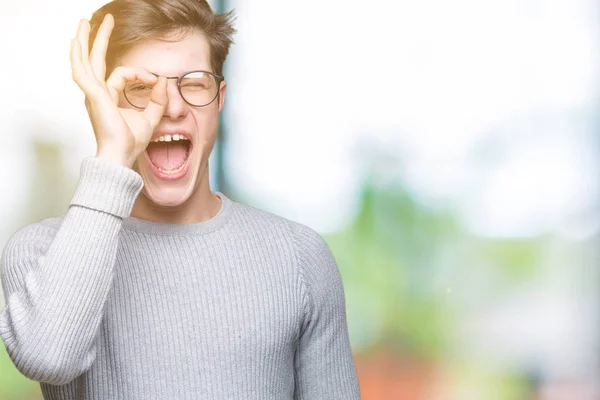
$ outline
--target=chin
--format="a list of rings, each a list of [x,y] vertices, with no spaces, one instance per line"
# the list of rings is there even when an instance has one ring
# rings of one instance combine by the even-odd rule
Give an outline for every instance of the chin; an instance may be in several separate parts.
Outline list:
[[[171,208],[183,205],[191,196],[192,189],[186,187],[178,188],[149,187],[143,189],[143,194],[153,205],[163,208]]]

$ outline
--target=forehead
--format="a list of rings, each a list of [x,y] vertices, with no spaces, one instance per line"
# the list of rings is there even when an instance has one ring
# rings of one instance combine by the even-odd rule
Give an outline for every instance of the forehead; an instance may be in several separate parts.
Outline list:
[[[156,74],[170,76],[177,76],[184,72],[195,70],[205,70],[212,71],[210,61],[210,48],[207,40],[201,32],[196,32],[176,41],[150,40],[146,40],[137,44],[120,57],[118,64],[128,66],[143,67]]]

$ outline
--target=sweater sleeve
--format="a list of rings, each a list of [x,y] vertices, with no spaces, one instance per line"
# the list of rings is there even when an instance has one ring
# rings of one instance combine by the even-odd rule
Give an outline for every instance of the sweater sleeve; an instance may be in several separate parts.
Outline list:
[[[35,381],[57,385],[70,382],[89,368],[96,357],[95,338],[99,329],[107,296],[111,287],[122,219],[130,214],[135,200],[144,185],[141,176],[131,169],[93,157],[87,157],[82,161],[79,182],[69,207],[58,228],[50,227],[42,221],[20,228],[6,243],[0,261],[0,270],[6,305],[0,314],[0,335],[15,366],[25,376]]]
[[[320,399],[337,400],[351,400],[360,399],[358,379],[351,351],[345,306],[345,297],[341,277],[335,260],[324,239],[317,233],[306,226],[294,224],[297,259],[304,301],[305,315],[295,355],[295,379],[296,383],[295,400],[315,400]]]

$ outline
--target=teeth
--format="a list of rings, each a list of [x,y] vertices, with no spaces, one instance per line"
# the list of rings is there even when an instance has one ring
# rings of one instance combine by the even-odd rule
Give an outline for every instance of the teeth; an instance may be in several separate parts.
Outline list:
[[[187,159],[180,167],[175,170],[169,170],[167,171],[162,169],[158,167],[157,168],[160,172],[166,175],[172,175],[177,173],[181,171],[184,167],[187,161]]]
[[[173,135],[163,135],[159,137],[152,140],[151,142],[157,142],[155,143],[162,142],[166,142],[184,140],[189,140],[183,135],[179,134],[175,134]]]

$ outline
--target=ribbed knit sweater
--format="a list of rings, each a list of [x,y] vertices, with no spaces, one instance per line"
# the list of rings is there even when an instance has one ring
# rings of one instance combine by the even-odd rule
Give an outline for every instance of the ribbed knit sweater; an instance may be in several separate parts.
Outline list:
[[[207,221],[188,224],[157,223],[132,217],[131,209],[144,184],[140,175],[133,170],[89,156],[82,161],[79,181],[67,213],[25,226],[12,235],[1,254],[2,280],[6,304],[0,315],[0,335],[15,366],[25,376],[40,383],[44,398],[54,400],[249,399],[359,400],[359,387],[350,347],[342,282],[335,260],[322,236],[304,225],[234,201],[217,191],[222,206],[216,215]]]

